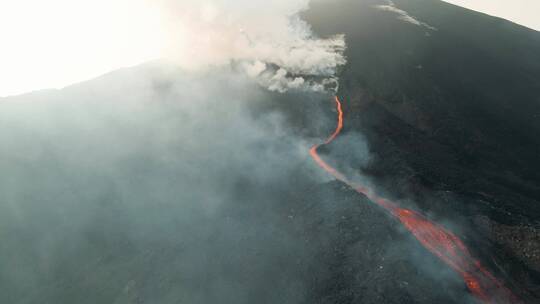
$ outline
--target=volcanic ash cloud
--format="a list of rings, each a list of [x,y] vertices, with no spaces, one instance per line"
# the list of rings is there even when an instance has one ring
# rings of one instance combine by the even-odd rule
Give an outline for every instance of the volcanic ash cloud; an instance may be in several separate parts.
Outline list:
[[[232,63],[260,84],[271,90],[283,92],[292,89],[320,91],[335,91],[339,87],[336,73],[339,66],[344,65],[346,61],[343,53],[346,47],[344,36],[340,35],[323,39],[315,36],[306,22],[300,19],[299,13],[308,8],[309,1],[305,0],[248,0],[233,1],[225,0],[195,1],[189,0],[183,1],[161,0],[168,22],[168,26],[174,38],[168,48],[167,56],[185,68],[196,70]]]

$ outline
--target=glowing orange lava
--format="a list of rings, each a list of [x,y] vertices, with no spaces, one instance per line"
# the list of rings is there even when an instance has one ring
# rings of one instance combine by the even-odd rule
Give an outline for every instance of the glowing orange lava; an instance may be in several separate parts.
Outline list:
[[[429,220],[424,216],[416,211],[402,208],[393,202],[378,196],[367,187],[350,181],[336,169],[327,163],[319,156],[317,151],[320,146],[330,144],[339,134],[343,127],[343,114],[342,107],[339,97],[334,97],[338,114],[338,123],[336,129],[324,143],[313,146],[310,150],[310,154],[318,165],[337,179],[345,183],[377,204],[385,209],[402,223],[407,230],[427,249],[459,274],[463,279],[467,287],[474,296],[483,303],[519,303],[516,297],[505,287],[473,257],[463,242],[455,235],[443,227]]]

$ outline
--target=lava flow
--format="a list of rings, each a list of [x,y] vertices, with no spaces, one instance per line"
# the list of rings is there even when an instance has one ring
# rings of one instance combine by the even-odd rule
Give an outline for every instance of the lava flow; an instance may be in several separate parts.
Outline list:
[[[338,97],[334,98],[338,114],[337,128],[324,143],[313,146],[310,150],[310,154],[318,165],[337,179],[345,183],[383,208],[400,221],[409,232],[427,249],[459,274],[463,279],[470,292],[479,300],[484,303],[519,303],[516,297],[505,287],[473,257],[463,242],[454,234],[438,224],[432,222],[418,212],[400,207],[395,203],[377,195],[367,187],[350,181],[341,173],[322,159],[317,151],[320,146],[330,144],[339,134],[343,127],[343,113],[341,103]]]

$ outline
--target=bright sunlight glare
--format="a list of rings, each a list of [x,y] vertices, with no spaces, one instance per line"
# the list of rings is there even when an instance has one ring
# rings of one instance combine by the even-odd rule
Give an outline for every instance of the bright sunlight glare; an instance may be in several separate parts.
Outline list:
[[[134,65],[160,57],[165,44],[165,31],[158,11],[146,0],[95,0],[91,1],[79,0],[18,0],[16,1],[0,1],[0,96],[13,95],[48,88],[59,88],[98,76],[114,69]]]

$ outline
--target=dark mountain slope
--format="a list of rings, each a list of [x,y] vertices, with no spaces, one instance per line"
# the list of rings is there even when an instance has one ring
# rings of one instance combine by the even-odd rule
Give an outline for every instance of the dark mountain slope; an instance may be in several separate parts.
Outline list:
[[[324,36],[344,32],[348,45],[347,55],[348,61],[341,74],[340,96],[345,100],[345,132],[362,132],[368,140],[374,160],[367,166],[351,161],[346,165],[355,167],[376,179],[383,190],[392,189],[394,196],[413,200],[422,210],[433,212],[434,216],[460,223],[471,246],[500,272],[509,273],[527,289],[538,294],[540,262],[540,236],[538,219],[540,212],[540,116],[540,33],[504,20],[461,8],[439,1],[403,0],[393,2],[369,0],[358,1],[343,0],[339,1],[316,1],[304,16],[312,25],[315,31]]]

